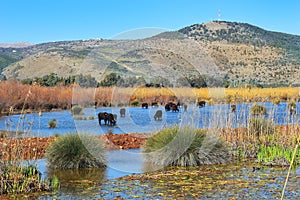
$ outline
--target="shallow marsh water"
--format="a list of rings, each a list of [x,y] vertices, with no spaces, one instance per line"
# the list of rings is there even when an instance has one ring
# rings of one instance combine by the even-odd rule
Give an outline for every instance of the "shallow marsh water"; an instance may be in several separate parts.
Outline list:
[[[120,108],[96,108],[98,109],[88,108],[84,109],[84,117],[88,118],[92,117],[95,119],[89,120],[75,120],[68,110],[55,112],[45,112],[41,117],[36,113],[21,115],[13,115],[0,118],[0,130],[23,131],[27,132],[27,134],[16,135],[13,137],[26,137],[37,136],[44,137],[53,136],[57,134],[64,134],[74,132],[86,132],[98,135],[110,132],[117,134],[120,133],[130,133],[134,132],[143,133],[151,133],[176,124],[190,124],[198,128],[221,127],[246,127],[250,117],[249,111],[253,103],[247,104],[237,104],[237,109],[235,113],[230,113],[230,105],[226,104],[218,104],[211,106],[208,105],[202,108],[199,108],[194,105],[188,105],[188,109],[185,113],[181,107],[179,112],[165,112],[163,107],[156,107],[147,109],[143,109],[139,107],[126,107],[126,115],[123,119],[119,115]],[[277,106],[267,102],[268,103],[260,103],[266,106],[268,113],[265,117],[272,120],[277,124],[298,124],[300,120],[299,115],[289,115],[287,107],[287,103],[281,103]],[[99,126],[97,117],[97,113],[105,111],[118,115],[117,124],[116,126]],[[160,109],[163,111],[162,121],[155,121],[153,117],[155,112]],[[48,128],[48,122],[52,119],[57,119],[57,128]],[[300,105],[298,102],[298,108]]]
[[[98,169],[85,170],[53,171],[48,170],[44,159],[35,161],[44,178],[53,175],[58,176],[61,184],[60,190],[51,194],[36,194],[35,198],[42,199],[96,199],[100,198],[109,199],[117,198],[134,199],[164,199],[168,198],[209,199],[229,199],[233,198],[242,199],[280,199],[281,192],[288,169],[263,167],[259,170],[253,172],[253,166],[258,165],[253,162],[228,165],[201,166],[197,169],[183,170],[183,172],[191,174],[177,180],[169,180],[164,177],[160,180],[125,178],[120,180],[116,178],[144,172],[146,167],[139,150],[121,150],[119,151],[110,151],[108,168],[104,170]],[[86,108],[84,116],[93,116],[94,120],[74,120],[69,111],[49,112],[44,114],[40,117],[37,113],[4,117],[0,118],[0,130],[12,130],[27,131],[27,134],[16,135],[15,137],[23,137],[38,136],[45,137],[79,131],[91,133],[98,135],[109,132],[118,133],[129,133],[133,132],[150,133],[175,124],[192,124],[200,128],[215,127],[245,127],[250,116],[249,111],[252,104],[238,104],[236,113],[230,113],[230,105],[223,104],[199,108],[189,104],[187,113],[180,109],[180,113],[165,112],[163,107],[145,109],[139,108],[126,108],[126,118],[119,118],[119,108],[100,108],[96,109]],[[268,113],[266,117],[272,119],[277,124],[286,124],[299,123],[299,115],[289,116],[286,103],[280,103],[277,107],[270,103],[261,103],[267,107]],[[286,193],[286,199],[300,199],[300,167],[291,174]],[[99,126],[96,114],[101,111],[105,111],[118,114],[117,126],[112,127],[103,125]],[[163,118],[160,122],[152,119],[157,109],[163,109]],[[48,122],[54,118],[58,121],[58,127],[54,129],[48,128]],[[208,173],[193,175],[194,170]]]

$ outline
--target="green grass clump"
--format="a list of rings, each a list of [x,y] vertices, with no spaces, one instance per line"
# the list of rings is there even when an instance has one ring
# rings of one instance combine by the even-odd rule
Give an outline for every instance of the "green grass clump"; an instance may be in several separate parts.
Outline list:
[[[268,112],[267,111],[266,107],[261,105],[256,104],[251,107],[251,111],[250,111],[252,115],[264,115]]]
[[[48,127],[51,128],[56,128],[57,126],[57,120],[55,119],[51,119],[48,123]]]
[[[213,134],[208,134],[205,130],[201,130],[193,128],[188,126],[182,127],[174,126],[176,127],[167,128],[157,133],[153,136],[147,139],[147,140],[143,147],[144,151],[146,154],[147,161],[154,164],[164,166],[197,166],[203,164],[216,164],[225,163],[231,160],[231,157],[228,149],[224,142],[215,135]]]
[[[92,168],[105,167],[107,162],[106,155],[106,151],[104,147],[103,142],[95,136],[87,134],[82,133],[78,134],[70,134],[56,138],[58,139],[52,143],[49,147],[46,152],[46,158],[50,167],[56,169],[69,169],[88,168]]]
[[[82,107],[75,105],[77,106],[73,106],[71,109],[71,114],[74,115],[83,115],[84,113],[84,111]]]
[[[0,162],[0,185],[1,183],[0,191],[0,195],[11,194],[15,194],[28,193],[35,192],[50,191],[58,189],[59,185],[55,177],[47,180],[47,181],[41,179],[41,173],[37,170],[36,166],[30,165],[22,165],[12,162]]]
[[[260,146],[258,155],[257,156],[258,161],[266,165],[277,165],[281,166],[282,165],[287,166],[285,165],[290,165],[292,159],[293,153],[293,149],[288,148],[284,148],[286,147],[279,145],[275,145],[277,146]],[[300,164],[300,158],[299,160],[300,154],[300,149],[299,147],[296,151],[296,158],[293,164],[293,166],[296,166]]]

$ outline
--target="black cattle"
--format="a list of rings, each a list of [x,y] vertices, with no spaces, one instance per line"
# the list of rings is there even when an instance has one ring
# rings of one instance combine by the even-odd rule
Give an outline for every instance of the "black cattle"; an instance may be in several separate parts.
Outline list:
[[[153,107],[158,107],[158,103],[156,102],[152,102],[151,105]]]
[[[230,108],[230,112],[235,112],[236,110],[236,105],[231,105]]]
[[[142,103],[142,108],[148,109],[148,103]]]
[[[154,116],[154,119],[157,120],[162,120],[162,110],[157,110]]]
[[[295,115],[296,113],[296,111],[294,107],[290,107],[290,115]]]
[[[205,107],[206,103],[205,101],[199,101],[198,104],[199,108]]]
[[[179,112],[178,106],[175,104],[173,104],[172,107],[172,112]]]
[[[179,108],[183,107],[181,106],[183,105],[179,102],[181,101],[178,101],[177,106]]]
[[[116,124],[116,121],[114,115],[110,113],[104,112],[100,112],[99,111],[98,116],[99,125],[101,125],[101,120],[104,120],[105,125],[107,125],[107,124],[112,126]]]
[[[170,104],[166,104],[165,107],[165,111],[170,111],[171,109]]]
[[[126,110],[124,109],[126,108],[121,108],[120,111],[120,115],[121,117],[125,117]]]

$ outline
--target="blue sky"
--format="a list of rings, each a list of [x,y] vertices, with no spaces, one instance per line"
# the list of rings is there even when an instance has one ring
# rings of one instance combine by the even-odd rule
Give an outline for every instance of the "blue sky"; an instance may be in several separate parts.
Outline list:
[[[80,39],[103,38],[108,39],[122,32],[134,29],[140,29],[146,27],[155,27],[160,29],[175,30],[197,23],[209,22],[218,18],[218,8],[221,12],[221,20],[250,23],[268,30],[283,32],[300,35],[300,0],[249,0],[245,1],[241,0],[118,0],[13,0],[0,0],[0,43],[22,41],[26,42],[37,43],[66,40],[76,40]]]

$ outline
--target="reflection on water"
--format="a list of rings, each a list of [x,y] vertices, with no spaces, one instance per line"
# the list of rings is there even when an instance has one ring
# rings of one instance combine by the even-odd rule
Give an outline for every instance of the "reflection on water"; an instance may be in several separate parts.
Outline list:
[[[96,108],[98,109],[87,108],[84,110],[87,120],[74,120],[69,111],[53,112],[44,113],[41,117],[36,113],[24,115],[26,116],[15,115],[7,117],[2,117],[0,120],[0,130],[12,130],[27,131],[28,134],[21,137],[38,136],[52,136],[56,134],[64,134],[72,132],[86,132],[98,135],[112,131],[114,133],[133,133],[131,132],[147,133],[154,132],[162,129],[167,126],[171,126],[177,124],[193,122],[198,128],[219,127],[245,127],[249,120],[250,114],[249,110],[253,104],[236,104],[236,113],[230,113],[230,105],[226,104],[218,104],[211,106],[206,106],[202,108],[199,108],[192,104],[188,105],[187,113],[181,107],[179,112],[165,112],[164,107],[158,107],[146,109],[131,107],[127,107],[125,117],[120,118],[119,113],[120,108]],[[280,104],[276,106],[269,102],[260,103],[268,108],[266,117],[273,120],[276,124],[282,124],[299,123],[299,115],[289,115],[286,102]],[[97,117],[97,113],[101,111],[111,112],[118,115],[117,125],[113,127],[104,125],[99,126]],[[155,113],[159,109],[163,110],[162,121],[155,121],[153,117]],[[54,118],[58,121],[57,128],[52,129],[48,128],[48,122]],[[92,115],[92,120],[88,119]]]

